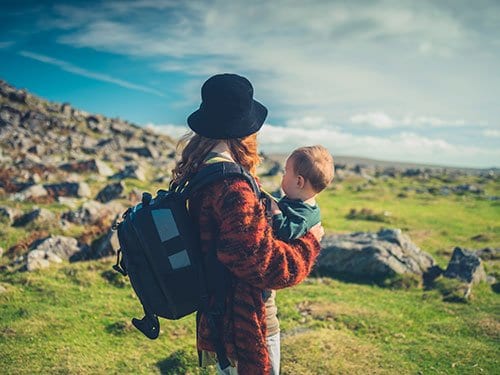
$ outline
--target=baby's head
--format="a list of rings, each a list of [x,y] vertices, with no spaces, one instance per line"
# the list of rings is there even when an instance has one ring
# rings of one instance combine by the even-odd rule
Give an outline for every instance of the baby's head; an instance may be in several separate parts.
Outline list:
[[[326,148],[319,145],[314,146],[302,147],[293,151],[286,161],[285,172],[282,181],[282,188],[284,192],[289,198],[294,199],[306,200],[312,198],[327,187],[333,179],[334,175],[334,163],[333,158]]]

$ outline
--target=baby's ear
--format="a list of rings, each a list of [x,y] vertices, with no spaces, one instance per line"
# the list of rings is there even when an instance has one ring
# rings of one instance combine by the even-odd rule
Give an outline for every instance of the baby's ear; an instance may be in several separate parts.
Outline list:
[[[297,187],[301,189],[304,188],[305,184],[305,180],[303,176],[299,175],[297,177]]]

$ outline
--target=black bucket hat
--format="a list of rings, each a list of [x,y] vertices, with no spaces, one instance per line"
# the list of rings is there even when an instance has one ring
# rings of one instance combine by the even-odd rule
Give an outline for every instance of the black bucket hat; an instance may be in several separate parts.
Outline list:
[[[226,73],[212,76],[204,83],[201,89],[202,102],[199,109],[191,114],[187,120],[189,127],[196,133],[207,138],[216,139],[230,139],[246,137],[258,131],[262,126],[268,113],[267,108],[260,103],[253,99],[253,88],[249,80],[239,75]]]

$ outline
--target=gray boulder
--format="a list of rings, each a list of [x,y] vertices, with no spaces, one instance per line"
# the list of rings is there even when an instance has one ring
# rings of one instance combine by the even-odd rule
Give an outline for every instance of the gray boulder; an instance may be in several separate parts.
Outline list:
[[[455,247],[450,261],[443,275],[446,277],[458,279],[464,282],[474,284],[486,280],[486,274],[481,260],[476,253],[459,247]]]
[[[105,163],[99,160],[95,159],[91,159],[89,160],[81,160],[63,164],[59,167],[62,169],[69,172],[76,172],[80,173],[85,172],[94,172],[102,176],[111,176],[113,173],[112,169]]]
[[[122,170],[111,177],[113,179],[117,179],[121,180],[127,178],[133,178],[137,179],[141,181],[145,181],[146,179],[146,173],[144,169],[140,165],[136,164],[127,164]]]
[[[65,196],[66,197],[91,197],[91,192],[90,188],[88,184],[84,182],[62,182],[64,183],[51,184],[47,184],[43,186],[49,193],[51,195],[55,197]]]
[[[11,125],[9,126],[18,127],[22,116],[22,113],[16,109],[6,105],[3,105],[0,109],[0,126]]]
[[[37,184],[38,185],[32,185],[28,187],[17,193],[13,194],[13,199],[21,201],[30,200],[47,196],[48,194],[47,190],[41,185]]]
[[[423,251],[398,229],[383,229],[376,233],[368,233],[360,232],[348,234],[336,235],[325,237],[322,242],[322,250],[317,260],[315,268],[318,272],[362,280],[376,281],[386,279],[398,275],[412,275],[423,276],[435,263],[434,259],[428,254]]]
[[[26,267],[29,272],[33,271],[50,267],[50,263],[61,263],[62,259],[56,255],[52,253],[40,250],[33,250],[28,253]]]
[[[9,225],[12,225],[16,219],[22,215],[22,211],[16,208],[9,207],[5,206],[1,206],[0,209],[0,222],[5,223]]]
[[[159,156],[159,151],[155,148],[151,146],[146,146],[142,147],[129,147],[125,148],[126,152],[138,154],[140,156],[150,158],[158,158]]]
[[[59,263],[65,260],[70,261],[79,257],[80,250],[82,250],[78,244],[78,242],[75,238],[62,236],[51,236],[38,241],[37,241],[31,246],[31,250],[28,254],[27,259],[27,267],[29,271],[36,269],[44,268],[48,267],[51,263]]]
[[[500,248],[491,248],[487,247],[476,251],[476,255],[483,260],[496,260],[500,259]]]
[[[125,184],[121,181],[116,183],[110,184],[106,186],[97,194],[96,199],[97,200],[103,203],[109,202],[110,201],[116,199],[122,198],[125,188]]]
[[[91,246],[91,252],[89,255],[90,258],[95,259],[103,258],[103,257],[115,255],[117,251],[120,247],[118,240],[117,231],[110,229],[106,234],[99,238],[94,241]]]
[[[102,218],[111,214],[111,210],[100,202],[93,200],[91,200],[86,202],[79,208],[73,211],[69,211],[63,214],[62,217],[63,219],[75,224],[82,225],[86,225],[93,224],[97,222]]]
[[[21,216],[14,221],[13,226],[17,227],[21,227],[29,225],[35,225],[35,226],[47,224],[56,221],[56,215],[52,212],[44,208],[37,208]]]
[[[54,254],[64,260],[70,260],[70,258],[80,251],[80,247],[78,246],[78,242],[75,238],[63,236],[50,236],[48,237],[36,242],[32,245],[32,249]]]

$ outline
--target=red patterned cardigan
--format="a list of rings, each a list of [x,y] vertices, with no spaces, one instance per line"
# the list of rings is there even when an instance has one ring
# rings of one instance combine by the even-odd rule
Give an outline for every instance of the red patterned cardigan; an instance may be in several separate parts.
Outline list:
[[[196,194],[190,200],[190,210],[193,216],[198,218],[201,231],[202,250],[207,252],[216,245],[218,259],[228,268],[233,276],[233,286],[227,298],[227,306],[223,321],[222,334],[228,358],[238,361],[238,374],[243,375],[270,374],[270,362],[266,344],[266,316],[262,293],[263,289],[279,289],[298,284],[309,274],[320,249],[319,243],[310,232],[299,239],[286,243],[275,238],[267,221],[264,208],[255,195],[248,182],[239,177],[235,177],[214,183]],[[197,345],[199,350],[215,351],[207,321],[202,315],[197,334]]]

